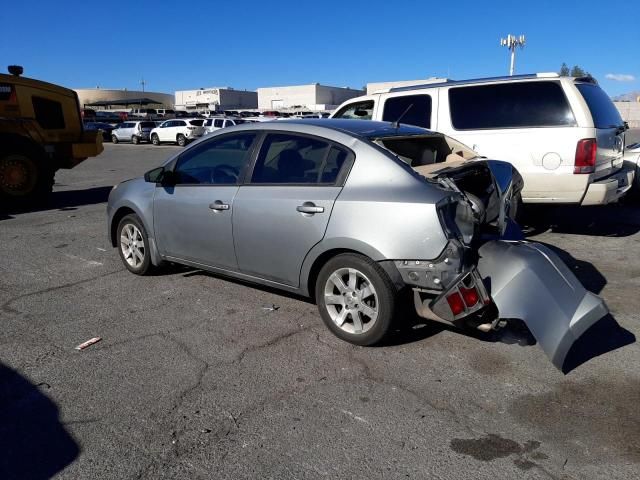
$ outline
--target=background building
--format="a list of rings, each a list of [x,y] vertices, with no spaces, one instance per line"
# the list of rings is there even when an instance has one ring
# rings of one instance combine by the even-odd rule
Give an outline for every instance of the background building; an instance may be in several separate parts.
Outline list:
[[[159,92],[140,91],[121,89],[112,89],[92,88],[90,89],[75,89],[75,92],[78,94],[80,106],[83,107],[87,104],[98,102],[117,102],[144,98],[158,101],[157,104],[148,105],[152,108],[155,106],[163,106],[167,108],[172,108],[174,101],[173,95]],[[122,108],[119,104],[117,108]],[[135,106],[132,103],[131,107]]]
[[[627,121],[631,128],[640,128],[640,97],[638,97],[637,101],[623,101],[625,102],[614,101],[614,104],[617,108],[622,116],[623,120]]]
[[[255,109],[258,105],[258,96],[256,92],[252,91],[238,90],[228,87],[216,87],[204,89],[179,91],[175,91],[175,108],[179,110],[196,111],[208,110],[215,111],[243,109]]]
[[[335,109],[338,105],[347,100],[364,94],[364,90],[359,90],[343,87],[337,87],[327,86],[316,84],[292,86],[257,88],[258,100],[258,107],[262,110],[272,110],[305,109],[314,111],[329,110]]]
[[[377,82],[367,83],[366,88],[367,95],[374,93],[376,91],[397,87],[420,85],[426,84],[443,82],[448,79],[445,78],[430,77],[432,78],[417,80],[403,80],[395,81]]]

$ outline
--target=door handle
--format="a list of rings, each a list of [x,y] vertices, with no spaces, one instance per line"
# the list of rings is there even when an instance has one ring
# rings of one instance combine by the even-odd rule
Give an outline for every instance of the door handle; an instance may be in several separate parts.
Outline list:
[[[218,211],[222,211],[229,210],[231,205],[227,204],[226,204],[219,200],[216,200],[216,201],[210,204],[209,207],[211,210]]]
[[[320,207],[316,206],[313,202],[305,202],[304,204],[297,207],[296,210],[301,213],[308,214],[324,213],[324,207]]]

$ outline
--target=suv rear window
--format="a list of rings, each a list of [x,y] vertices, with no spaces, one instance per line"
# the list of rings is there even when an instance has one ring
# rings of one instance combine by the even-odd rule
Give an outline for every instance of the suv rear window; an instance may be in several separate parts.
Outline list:
[[[204,120],[192,120],[188,122],[194,126],[202,126],[204,122]]]
[[[430,124],[432,105],[431,95],[412,95],[388,98],[384,105],[383,121],[387,121],[394,122],[399,120],[403,123],[426,128],[430,128]]]
[[[156,127],[156,126],[155,122],[140,122],[140,128],[150,128],[152,129]]]
[[[581,83],[575,85],[582,95],[586,102],[593,118],[595,128],[613,128],[623,125],[623,121],[619,112],[609,97],[598,85]]]
[[[449,93],[449,98],[452,126],[458,130],[541,127],[575,125],[575,119],[560,84],[556,82],[527,82],[450,88]]]

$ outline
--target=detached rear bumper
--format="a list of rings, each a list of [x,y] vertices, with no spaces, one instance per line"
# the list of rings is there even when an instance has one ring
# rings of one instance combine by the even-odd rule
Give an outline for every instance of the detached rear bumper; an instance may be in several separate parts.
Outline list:
[[[524,321],[556,368],[562,369],[566,356],[574,342],[591,326],[608,313],[608,309],[601,298],[586,290],[575,276],[556,254],[541,244],[530,242],[491,241],[485,244],[479,249],[480,259],[478,265],[478,270],[497,308],[501,319],[519,319]]]

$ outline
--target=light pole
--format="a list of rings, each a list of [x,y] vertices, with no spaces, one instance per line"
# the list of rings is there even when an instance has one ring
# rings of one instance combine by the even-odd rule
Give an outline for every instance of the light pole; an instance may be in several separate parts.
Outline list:
[[[506,38],[500,38],[500,46],[505,46],[511,51],[510,58],[510,76],[513,76],[515,68],[515,53],[516,47],[524,48],[525,44],[525,35],[521,35],[518,37],[509,33]]]
[[[142,87],[142,92],[146,91],[145,90],[145,86],[147,82],[146,82],[143,77],[140,82],[140,83]]]

